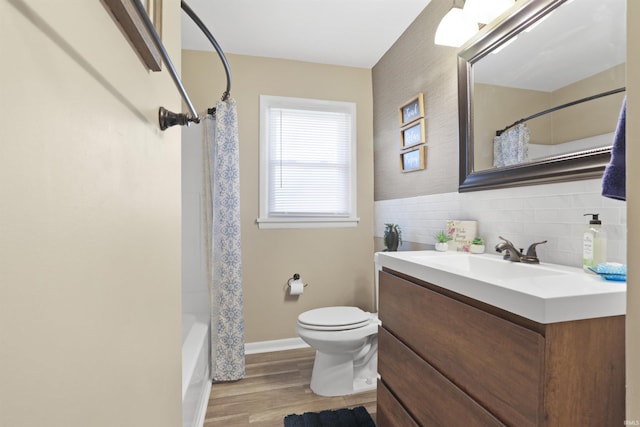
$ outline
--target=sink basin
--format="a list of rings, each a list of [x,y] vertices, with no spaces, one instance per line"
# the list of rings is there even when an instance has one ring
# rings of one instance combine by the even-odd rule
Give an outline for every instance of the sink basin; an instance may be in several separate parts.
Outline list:
[[[426,251],[380,252],[376,254],[376,263],[378,267],[401,273],[427,283],[443,288],[511,312],[540,323],[548,323],[620,315],[626,314],[626,284],[621,282],[608,282],[593,274],[586,273],[580,268],[548,263],[536,264],[515,263],[504,259],[500,256],[489,254],[475,254],[455,252]]]
[[[509,280],[563,275],[568,274],[563,271],[538,264],[530,264],[511,262],[495,256],[490,257],[470,254],[461,254],[459,255],[447,255],[431,258],[431,264],[438,267],[449,271],[466,272],[471,276],[479,279],[489,277],[496,279]]]

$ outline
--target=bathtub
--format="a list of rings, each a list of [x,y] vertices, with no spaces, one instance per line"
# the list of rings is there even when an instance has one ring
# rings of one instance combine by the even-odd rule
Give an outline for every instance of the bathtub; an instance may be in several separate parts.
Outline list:
[[[211,384],[209,372],[209,325],[192,315],[184,314],[183,318],[182,331],[183,340],[182,349],[182,405],[183,427],[199,427],[203,425],[211,388]]]

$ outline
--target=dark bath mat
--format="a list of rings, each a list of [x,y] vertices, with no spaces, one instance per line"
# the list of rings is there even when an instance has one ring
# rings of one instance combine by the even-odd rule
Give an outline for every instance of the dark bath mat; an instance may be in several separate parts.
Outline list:
[[[287,415],[284,419],[284,427],[375,427],[375,423],[367,411],[362,405],[351,409],[326,410],[316,413],[312,412],[308,412],[301,415],[295,414]]]

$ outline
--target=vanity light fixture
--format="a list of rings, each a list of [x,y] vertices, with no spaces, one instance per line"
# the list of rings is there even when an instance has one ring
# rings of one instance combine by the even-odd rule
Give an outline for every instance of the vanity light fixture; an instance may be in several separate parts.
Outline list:
[[[487,24],[497,17],[509,8],[514,5],[515,0],[466,0],[463,10],[475,21],[481,24]]]
[[[460,8],[454,6],[442,19],[436,31],[434,41],[436,45],[459,47],[474,35],[478,30],[478,25],[471,17]]]
[[[434,41],[436,45],[459,47],[476,34],[479,28],[478,24],[483,25],[490,22],[514,4],[516,0],[466,0],[463,8],[457,7],[454,1],[454,6],[442,19],[436,31]]]

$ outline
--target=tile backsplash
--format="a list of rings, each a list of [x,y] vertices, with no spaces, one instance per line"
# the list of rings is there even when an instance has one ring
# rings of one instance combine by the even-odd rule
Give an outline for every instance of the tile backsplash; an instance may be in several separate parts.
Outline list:
[[[582,238],[590,217],[584,217],[584,213],[599,213],[607,234],[609,261],[626,263],[626,202],[609,199],[600,195],[601,180],[585,180],[571,182],[463,193],[448,193],[389,200],[376,201],[374,205],[374,236],[382,237],[385,223],[398,223],[402,228],[403,241],[434,245],[435,241],[434,235],[445,227],[449,219],[478,221],[478,234],[486,239],[487,252],[491,253],[501,235],[525,250],[533,242],[548,240],[548,244],[538,245],[537,251],[541,261],[579,267],[582,261]]]

